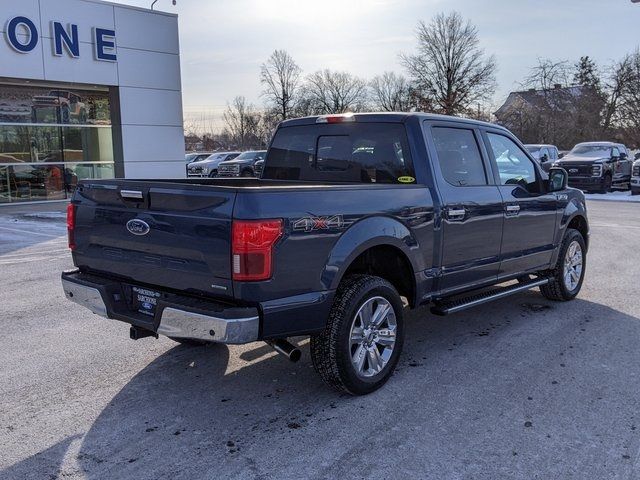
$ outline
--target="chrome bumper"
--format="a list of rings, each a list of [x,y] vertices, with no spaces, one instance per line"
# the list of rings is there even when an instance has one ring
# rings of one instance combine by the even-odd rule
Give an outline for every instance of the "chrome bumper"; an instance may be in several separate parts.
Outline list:
[[[159,324],[155,333],[172,337],[230,344],[244,344],[258,340],[259,332],[259,317],[255,309],[256,316],[234,318],[233,314],[229,319],[192,312],[172,306],[162,310]],[[109,310],[100,291],[96,288],[71,281],[63,278],[62,283],[65,295],[69,300],[86,308],[98,315],[108,318],[114,318],[109,315]]]

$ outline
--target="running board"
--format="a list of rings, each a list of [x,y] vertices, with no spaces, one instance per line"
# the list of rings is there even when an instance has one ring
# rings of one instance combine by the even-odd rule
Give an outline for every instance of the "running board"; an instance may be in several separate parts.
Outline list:
[[[480,294],[470,296],[451,301],[444,301],[436,302],[431,308],[431,312],[436,315],[444,316],[455,313],[486,303],[496,300],[524,291],[547,284],[552,280],[549,278],[543,278],[529,281],[525,283],[520,283],[512,286],[499,288]]]

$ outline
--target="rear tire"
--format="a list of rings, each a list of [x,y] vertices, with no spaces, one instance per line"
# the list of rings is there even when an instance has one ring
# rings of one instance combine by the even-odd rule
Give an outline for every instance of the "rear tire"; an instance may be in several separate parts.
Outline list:
[[[582,286],[586,269],[586,247],[584,239],[581,233],[574,229],[568,229],[561,245],[560,250],[555,268],[549,272],[552,279],[549,283],[540,287],[541,292],[545,298],[554,301],[569,301],[575,298],[580,291]]]
[[[393,373],[398,362],[402,350],[404,330],[403,317],[403,304],[397,291],[389,282],[379,277],[367,275],[352,275],[343,280],[338,288],[324,333],[311,337],[310,350],[313,366],[324,382],[334,389],[354,395],[365,395],[382,387]]]

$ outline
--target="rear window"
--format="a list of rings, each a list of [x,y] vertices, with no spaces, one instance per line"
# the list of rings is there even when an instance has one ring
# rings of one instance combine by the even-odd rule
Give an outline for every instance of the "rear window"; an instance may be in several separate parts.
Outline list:
[[[408,146],[405,128],[400,124],[349,123],[345,124],[316,125],[285,127],[278,130],[266,158],[263,178],[271,179],[357,183],[381,183],[386,184],[415,183],[414,172]]]

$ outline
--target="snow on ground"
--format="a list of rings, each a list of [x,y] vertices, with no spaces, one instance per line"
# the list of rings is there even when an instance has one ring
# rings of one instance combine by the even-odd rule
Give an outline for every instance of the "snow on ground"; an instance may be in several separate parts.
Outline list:
[[[605,194],[585,194],[585,198],[589,200],[611,201],[615,201],[630,202],[640,203],[640,195],[632,196],[630,191],[623,192],[621,191],[615,191]]]

